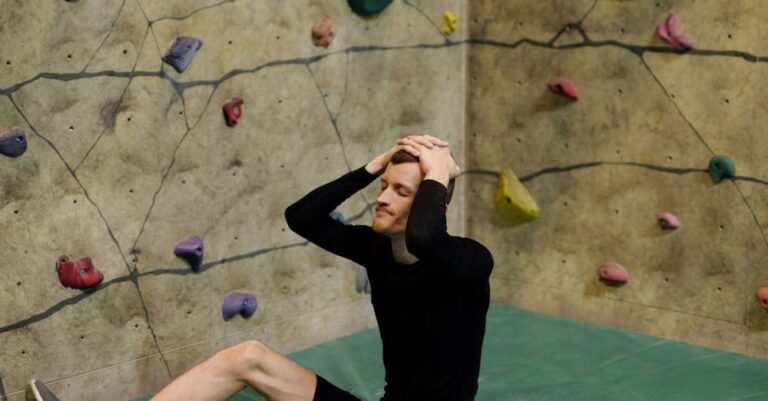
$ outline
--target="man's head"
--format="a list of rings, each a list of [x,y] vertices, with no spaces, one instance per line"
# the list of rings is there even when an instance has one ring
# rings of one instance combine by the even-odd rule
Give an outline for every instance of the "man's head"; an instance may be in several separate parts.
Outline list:
[[[376,200],[376,209],[372,227],[374,231],[391,237],[404,235],[407,221],[412,203],[425,174],[420,168],[419,159],[406,151],[400,150],[393,155],[381,178],[381,187]],[[447,193],[445,201],[446,209],[451,199],[454,186],[454,179],[451,179],[447,187]]]

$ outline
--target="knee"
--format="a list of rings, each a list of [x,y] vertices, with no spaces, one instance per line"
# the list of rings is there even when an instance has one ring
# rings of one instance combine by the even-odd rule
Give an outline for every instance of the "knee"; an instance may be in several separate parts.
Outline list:
[[[220,357],[226,360],[231,368],[235,370],[236,374],[241,377],[245,377],[255,369],[258,369],[268,351],[267,345],[255,340],[247,340],[220,351]]]

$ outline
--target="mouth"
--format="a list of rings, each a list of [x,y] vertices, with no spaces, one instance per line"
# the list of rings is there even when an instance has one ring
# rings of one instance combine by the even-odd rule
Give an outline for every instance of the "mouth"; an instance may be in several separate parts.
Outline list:
[[[381,214],[386,215],[390,215],[392,214],[382,209],[376,209],[375,213],[377,216]]]

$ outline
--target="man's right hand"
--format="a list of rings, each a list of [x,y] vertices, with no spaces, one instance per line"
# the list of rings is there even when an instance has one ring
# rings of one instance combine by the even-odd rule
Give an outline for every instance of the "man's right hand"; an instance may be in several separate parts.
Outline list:
[[[396,145],[384,153],[376,157],[366,165],[365,169],[371,174],[376,175],[380,174],[386,167],[389,163],[393,155],[399,151],[404,150],[416,157],[418,157],[420,153],[415,147],[407,144],[396,144]],[[442,147],[448,147],[449,143],[438,138],[433,137],[429,135],[417,135],[406,133],[400,138],[410,138],[415,140],[420,144],[430,149],[435,146]]]

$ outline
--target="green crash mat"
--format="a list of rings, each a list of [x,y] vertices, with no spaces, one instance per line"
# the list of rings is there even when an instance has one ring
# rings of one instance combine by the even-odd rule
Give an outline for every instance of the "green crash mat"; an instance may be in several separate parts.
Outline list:
[[[475,401],[556,400],[581,401],[624,401],[677,400],[747,401],[768,400],[768,361],[737,354],[612,328],[513,308],[492,303],[488,313],[479,382],[479,390]],[[316,372],[334,384],[368,401],[377,401],[383,394],[384,369],[381,358],[381,344],[377,329],[371,329],[290,354],[291,359]],[[247,389],[232,397],[230,401],[264,400],[255,390]],[[137,400],[149,400],[149,396]]]

